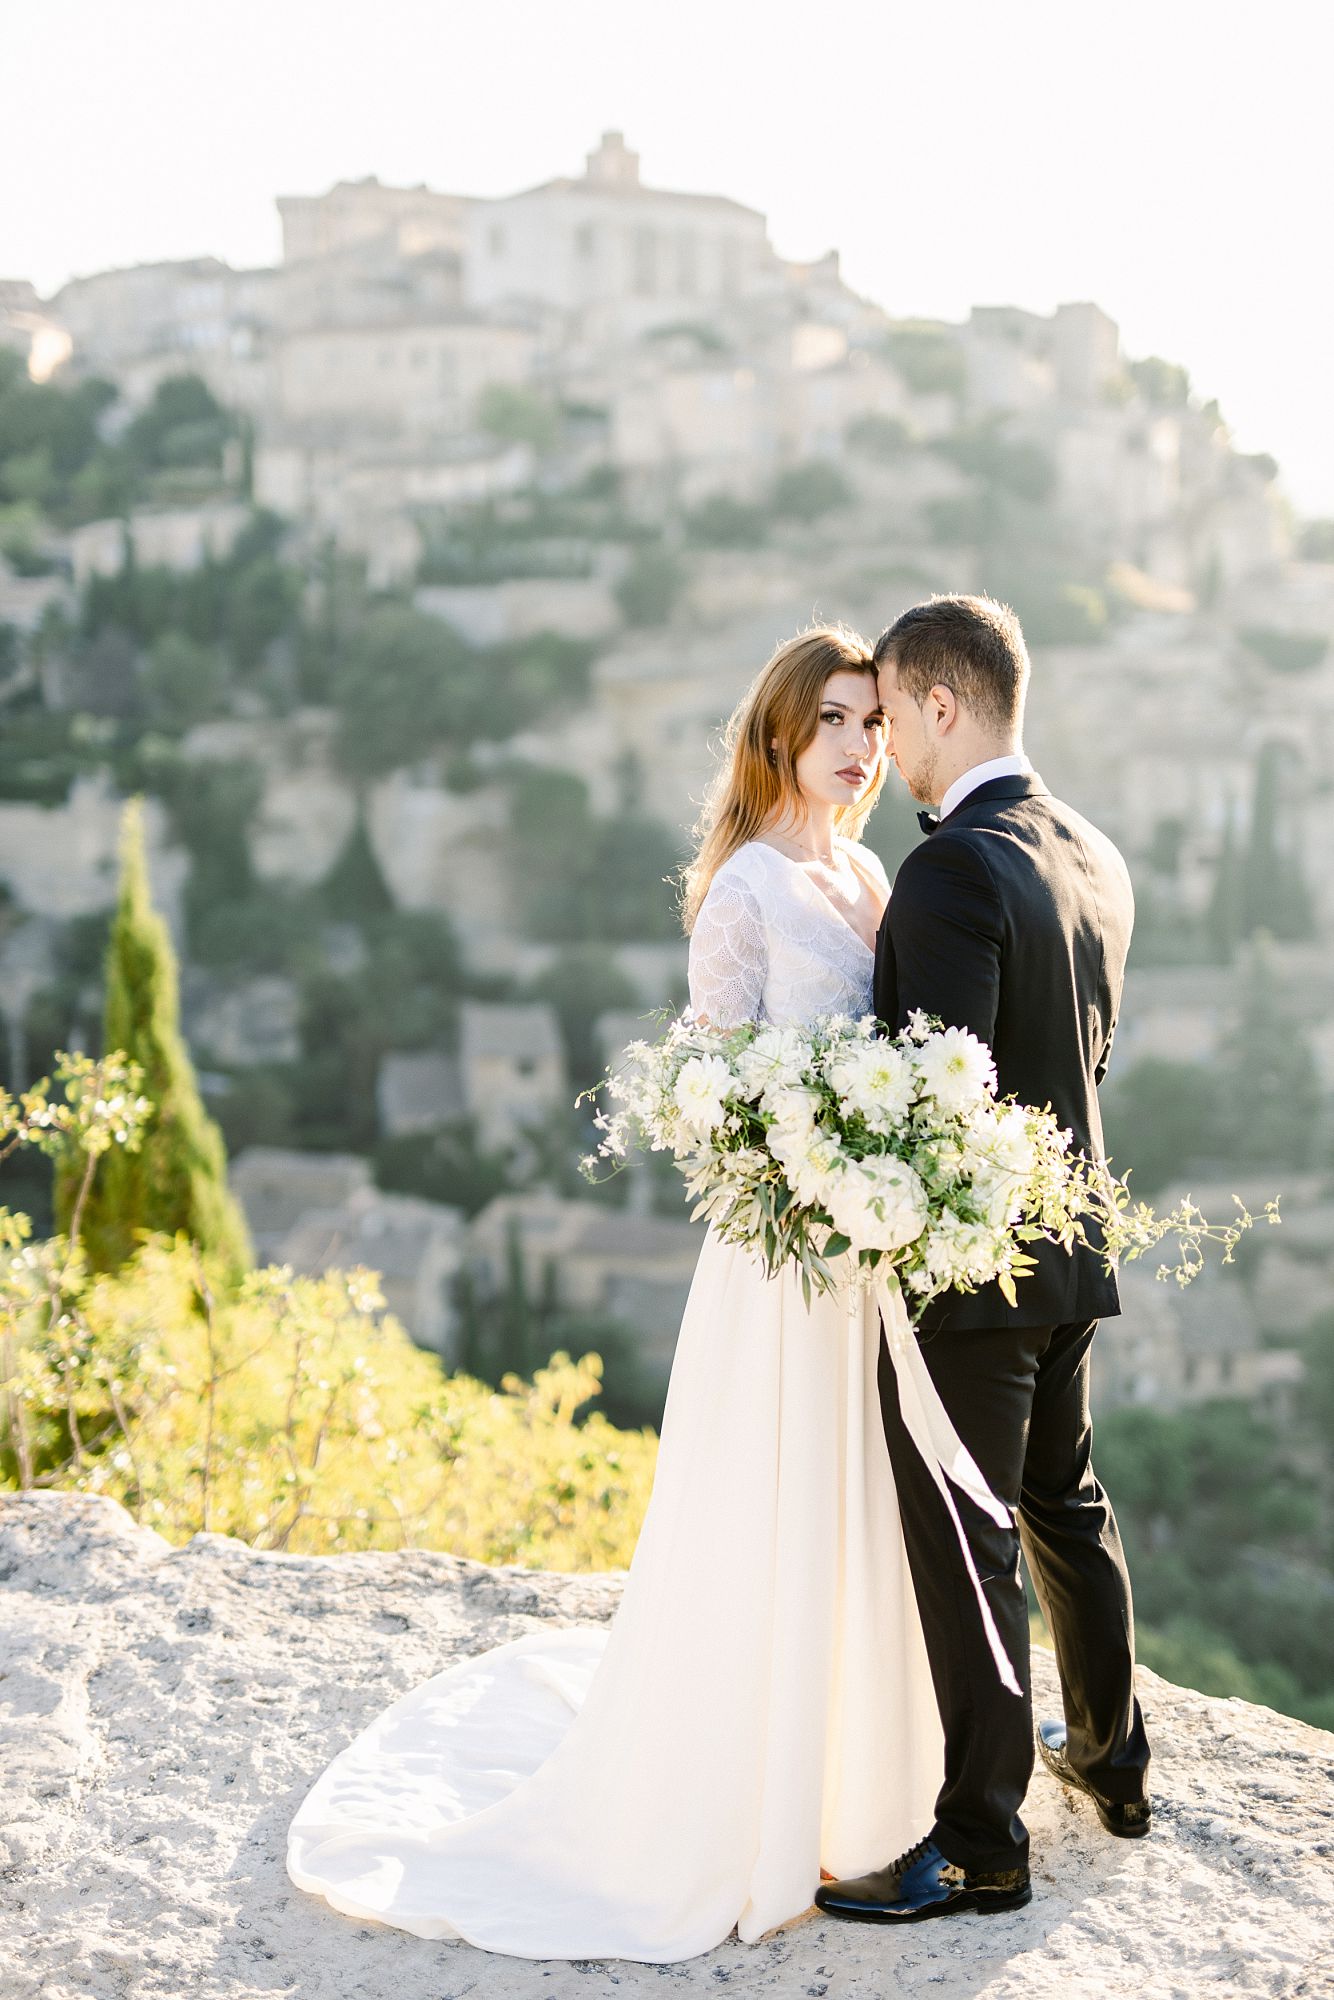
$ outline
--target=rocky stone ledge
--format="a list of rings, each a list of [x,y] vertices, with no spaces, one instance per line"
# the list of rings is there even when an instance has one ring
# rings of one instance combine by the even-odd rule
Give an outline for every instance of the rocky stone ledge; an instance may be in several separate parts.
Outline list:
[[[389,1700],[452,1661],[546,1623],[610,1618],[620,1581],[497,1569],[431,1552],[318,1557],[267,1554],[214,1534],[175,1549],[106,1499],[38,1493],[0,1498],[0,1991],[6,2000],[271,2000],[451,2000],[688,1991],[863,2000],[930,1994],[945,2000],[1083,2000],[1096,1995],[1168,2000],[1327,1995],[1334,1991],[1334,1737],[1250,1704],[1200,1697],[1143,1672],[1141,1690],[1155,1749],[1155,1831],[1146,1842],[1117,1841],[1040,1770],[1029,1798],[1036,1895],[1028,1910],[985,1922],[970,1916],[894,1933],[806,1916],[755,1948],[732,1941],[685,1965],[526,1963],[346,1919],[290,1885],[283,1861],[287,1822],[322,1764]],[[1053,1712],[1053,1664],[1039,1653],[1035,1669],[1040,1705]]]

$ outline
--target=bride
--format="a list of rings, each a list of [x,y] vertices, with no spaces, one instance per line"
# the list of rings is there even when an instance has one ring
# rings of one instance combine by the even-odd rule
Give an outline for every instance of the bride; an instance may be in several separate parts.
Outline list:
[[[822,1871],[854,1877],[908,1846],[931,1816],[942,1773],[942,1735],[902,1538],[876,1389],[880,1327],[874,1304],[818,1295],[808,1309],[791,1268],[771,1280],[749,1252],[722,1244],[711,1227],[703,1243],[674,1354],[654,1489],[614,1623],[536,1632],[443,1671],[394,1702],[324,1769],[290,1823],[286,1866],[293,1882],[347,1915],[525,1957],[679,1961],[718,1945],[734,1928],[747,1943],[808,1910]],[[889,889],[882,863],[856,839],[885,779],[884,725],[869,648],[845,628],[815,628],[781,645],[739,705],[686,884],[691,1007],[720,1026],[751,1018],[796,1025],[828,1012],[870,1012],[874,941]]]

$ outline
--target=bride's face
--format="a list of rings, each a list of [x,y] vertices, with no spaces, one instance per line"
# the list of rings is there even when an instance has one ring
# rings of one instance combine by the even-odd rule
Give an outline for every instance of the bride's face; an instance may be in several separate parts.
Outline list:
[[[795,773],[804,798],[838,808],[856,804],[878,777],[885,754],[885,724],[875,677],[871,674],[841,669],[830,676],[824,686],[816,734],[795,760]]]

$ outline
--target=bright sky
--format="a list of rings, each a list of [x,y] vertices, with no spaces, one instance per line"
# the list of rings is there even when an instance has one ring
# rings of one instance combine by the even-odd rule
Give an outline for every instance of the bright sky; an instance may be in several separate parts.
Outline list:
[[[1301,510],[1334,514],[1334,398],[1330,398],[1334,9],[1305,0],[912,0],[410,0],[67,0],[5,9],[0,137],[0,276],[29,277],[48,293],[72,273],[209,252],[239,265],[275,261],[281,241],[272,198],[374,173],[387,182],[491,195],[574,172],[605,127],[623,128],[650,184],[728,193],[766,211],[779,253],[804,258],[837,244],[848,280],[896,313],[961,318],[973,303],[1013,302],[1043,312],[1065,299],[1095,299],[1120,322],[1127,351],[1184,361],[1202,395],[1217,396],[1242,448],[1272,450]]]

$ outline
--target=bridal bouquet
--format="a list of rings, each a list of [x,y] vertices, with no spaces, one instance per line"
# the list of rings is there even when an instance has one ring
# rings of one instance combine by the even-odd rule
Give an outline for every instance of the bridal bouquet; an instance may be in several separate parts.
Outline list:
[[[1226,1260],[1252,1218],[1242,1209],[1236,1223],[1214,1228],[1188,1200],[1163,1219],[1139,1202],[1104,1164],[1071,1154],[1071,1136],[1049,1112],[998,1099],[991,1051],[976,1036],[917,1014],[896,1039],[880,1036],[875,1018],[833,1015],[802,1029],[748,1023],[723,1031],[683,1014],[657,1043],[633,1042],[604,1086],[623,1108],[596,1114],[599,1150],[582,1162],[587,1177],[597,1178],[599,1159],[623,1159],[632,1145],[673,1154],[698,1217],[711,1219],[724,1240],[756,1251],[772,1276],[790,1259],[798,1265],[806,1301],[858,1274],[866,1283],[896,1277],[912,1312],[946,1289],[972,1290],[993,1279],[1013,1306],[1016,1282],[1035,1262],[1023,1246],[1038,1239],[1088,1243],[1090,1223],[1107,1262],[1140,1254],[1171,1232],[1181,1248],[1175,1275],[1184,1284],[1201,1268],[1203,1239],[1222,1241]]]

